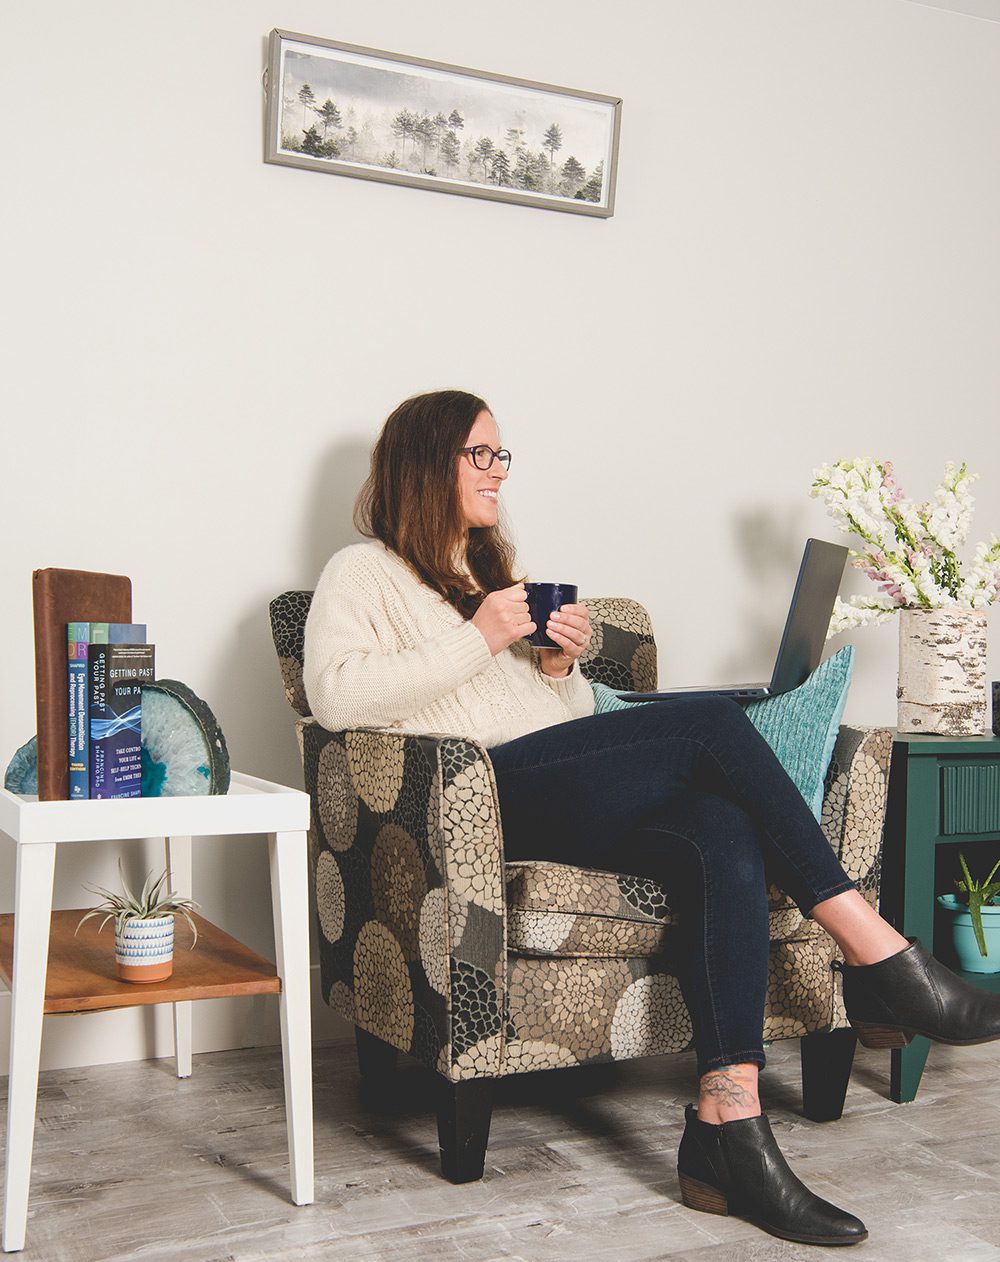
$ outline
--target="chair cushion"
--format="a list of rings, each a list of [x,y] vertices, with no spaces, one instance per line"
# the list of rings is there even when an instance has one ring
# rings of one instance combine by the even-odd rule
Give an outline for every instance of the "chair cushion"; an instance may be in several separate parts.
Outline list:
[[[823,661],[801,686],[790,692],[748,704],[745,708],[748,717],[774,751],[819,821],[822,811],[824,784],[844,710],[852,674],[853,646],[847,646]],[[595,713],[630,707],[635,704],[655,704],[622,701],[614,691],[599,682],[594,682]]]
[[[652,879],[543,861],[528,861],[506,863],[506,886],[508,917],[508,951],[514,954],[563,958],[648,958],[664,951],[670,926],[677,922],[663,887]],[[818,927],[803,919],[795,905],[788,906],[782,894],[772,887],[770,893],[776,900],[769,909],[770,933],[773,942],[797,941],[811,936]]]

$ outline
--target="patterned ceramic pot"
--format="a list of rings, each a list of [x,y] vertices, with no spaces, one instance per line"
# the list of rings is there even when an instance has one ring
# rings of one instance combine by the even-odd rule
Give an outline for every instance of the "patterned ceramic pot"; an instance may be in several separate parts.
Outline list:
[[[932,610],[904,609],[899,612],[899,661],[897,729],[902,732],[925,733],[953,736],[981,735],[987,727],[986,676],[986,611],[960,608],[942,608]]]
[[[953,947],[960,967],[965,972],[992,974],[1000,972],[1000,905],[987,905],[982,908],[983,931],[988,955],[984,958],[980,953],[967,903],[958,902],[955,895],[939,895],[937,901],[950,920]]]
[[[140,983],[149,983],[164,980],[171,976],[173,966],[174,920],[173,914],[151,919],[129,919],[121,925],[116,923],[115,940],[115,952],[118,974],[122,980]]]

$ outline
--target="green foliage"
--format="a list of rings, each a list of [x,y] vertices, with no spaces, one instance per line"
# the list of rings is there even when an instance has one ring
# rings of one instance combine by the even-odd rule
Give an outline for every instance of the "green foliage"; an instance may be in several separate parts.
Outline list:
[[[181,915],[186,919],[193,932],[192,950],[197,940],[197,928],[190,912],[199,905],[191,899],[175,895],[166,888],[170,872],[166,868],[157,879],[149,872],[139,895],[135,894],[126,882],[120,859],[118,864],[122,893],[116,893],[101,887],[85,885],[86,889],[103,896],[104,901],[83,916],[77,926],[77,931],[90,918],[104,915],[98,931],[102,931],[107,923],[113,919],[117,931],[129,920],[150,920],[169,915]]]
[[[981,956],[986,958],[988,954],[986,945],[982,919],[982,906],[992,905],[996,896],[1000,893],[1000,881],[992,881],[1000,866],[999,859],[983,882],[976,881],[972,877],[964,855],[960,851],[959,858],[964,878],[955,882],[956,888],[967,897],[968,904],[974,932]]]

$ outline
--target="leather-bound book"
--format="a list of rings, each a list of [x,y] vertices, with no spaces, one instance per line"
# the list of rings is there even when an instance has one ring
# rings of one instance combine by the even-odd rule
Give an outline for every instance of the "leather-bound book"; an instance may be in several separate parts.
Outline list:
[[[67,622],[75,621],[130,623],[132,619],[131,581],[128,577],[94,572],[48,568],[33,572],[33,591],[39,800],[60,800],[69,798],[68,751],[68,708]]]

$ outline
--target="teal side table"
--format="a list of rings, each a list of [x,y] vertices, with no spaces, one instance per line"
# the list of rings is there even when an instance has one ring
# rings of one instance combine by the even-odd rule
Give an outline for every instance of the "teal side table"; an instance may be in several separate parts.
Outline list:
[[[903,935],[918,937],[928,949],[934,949],[936,894],[954,892],[953,879],[959,872],[958,851],[995,840],[996,857],[1000,857],[1000,739],[994,736],[948,737],[894,732],[883,859],[881,911]],[[891,1099],[898,1103],[914,1100],[930,1048],[929,1040],[919,1035],[908,1048],[891,1051]],[[1000,994],[1000,974],[959,973],[966,981]],[[940,847],[948,847],[949,854],[939,855]],[[944,949],[934,951],[947,961]]]

